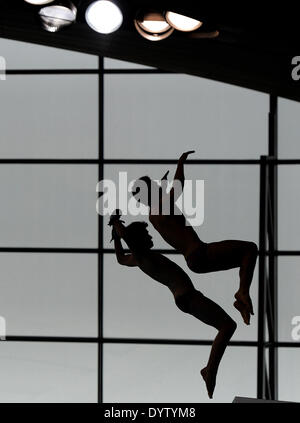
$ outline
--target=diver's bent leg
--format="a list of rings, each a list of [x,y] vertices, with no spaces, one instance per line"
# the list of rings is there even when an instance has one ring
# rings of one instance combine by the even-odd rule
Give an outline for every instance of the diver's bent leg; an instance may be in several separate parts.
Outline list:
[[[242,267],[242,277],[246,276],[251,283],[256,260],[253,262],[253,258],[257,257],[257,245],[253,242],[237,240],[223,240],[225,241],[214,242],[206,244],[205,258],[206,272],[212,272],[233,269],[233,268]]]
[[[239,288],[235,295],[237,301],[233,304],[240,312],[246,325],[250,323],[250,315],[253,314],[253,308],[251,299],[249,293],[257,258],[257,254],[258,250],[256,244],[252,242],[235,240],[224,240],[226,241],[215,242],[206,244],[205,252],[202,250],[200,255],[200,248],[198,255],[196,253],[191,257],[189,262],[191,270],[197,270],[201,273],[213,272],[217,271],[226,270],[238,267],[240,268],[239,274],[240,278]],[[198,264],[196,264],[197,258],[198,260]]]
[[[229,341],[236,330],[237,325],[225,311],[218,305],[198,291],[194,289],[184,296],[182,300],[178,299],[177,304],[181,310],[192,315],[206,324],[214,327],[219,331],[213,342],[207,366],[201,370],[201,374],[205,381],[209,397],[212,398],[215,386],[217,373],[219,365]]]

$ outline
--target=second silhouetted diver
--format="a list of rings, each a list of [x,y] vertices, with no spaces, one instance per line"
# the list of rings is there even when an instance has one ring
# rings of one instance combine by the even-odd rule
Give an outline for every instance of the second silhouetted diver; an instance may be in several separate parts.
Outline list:
[[[251,299],[249,294],[257,257],[257,247],[255,243],[246,241],[236,240],[227,240],[208,243],[201,241],[193,227],[187,224],[185,217],[182,213],[178,213],[178,209],[174,212],[177,200],[182,193],[185,179],[183,165],[189,154],[195,151],[189,151],[181,155],[179,160],[174,178],[174,181],[179,181],[180,190],[172,188],[168,194],[163,188],[162,193],[158,198],[151,198],[151,192],[154,192],[158,184],[147,176],[138,179],[132,189],[132,193],[139,202],[149,207],[149,220],[165,241],[183,255],[189,268],[196,273],[204,273],[220,271],[235,268],[239,268],[240,285],[238,290],[235,294],[235,299],[234,306],[241,314],[245,323],[250,325],[250,315],[254,313]],[[164,200],[173,207],[173,213],[166,214],[162,212]],[[140,186],[140,181],[143,181],[146,189],[142,190]],[[167,173],[163,178],[164,181],[167,177]]]
[[[137,266],[145,273],[153,279],[168,287],[174,297],[175,302],[180,310],[193,316],[205,323],[216,328],[218,332],[213,342],[209,359],[206,366],[201,370],[201,374],[206,384],[209,397],[212,398],[215,386],[217,373],[219,365],[225,350],[230,340],[236,329],[236,324],[233,320],[222,308],[205,296],[199,291],[195,289],[191,280],[181,267],[160,253],[150,250],[153,246],[152,238],[146,228],[148,223],[142,222],[135,222],[125,227],[120,219],[120,212],[116,211],[110,220],[110,225],[113,226],[113,237],[115,244],[115,250],[117,259],[120,264],[127,266]],[[121,242],[121,238],[125,240],[131,252],[130,254],[125,254]]]

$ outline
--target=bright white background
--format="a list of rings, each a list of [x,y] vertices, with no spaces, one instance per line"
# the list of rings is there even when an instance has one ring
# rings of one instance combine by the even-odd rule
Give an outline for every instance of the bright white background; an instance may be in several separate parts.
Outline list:
[[[185,150],[196,149],[195,158],[257,159],[267,152],[268,95],[199,78],[181,75],[106,75],[104,88],[105,108],[105,158],[175,159]],[[0,156],[6,158],[98,158],[98,77],[91,75],[31,76],[8,76],[6,82],[0,82]],[[0,215],[0,245],[16,247],[72,247],[93,248],[97,247],[97,216],[95,211],[97,174],[97,166],[0,165],[1,210]],[[97,256],[79,255],[0,254],[0,315],[6,316],[8,333],[14,335],[95,336],[97,332]],[[95,345],[18,343],[0,343],[0,402],[95,402],[97,398],[97,354]],[[209,347],[132,345],[113,344],[104,346],[104,400],[112,402],[132,401],[209,402],[199,373],[208,358]],[[211,339],[216,332],[177,309],[168,291],[135,269],[121,268],[112,255],[104,255],[104,336],[117,337]],[[186,178],[205,180],[205,222],[197,231],[205,242],[234,238],[258,241],[259,171],[258,166],[186,166]],[[94,56],[0,39],[0,55],[6,58],[8,69],[97,69],[98,59]],[[221,365],[214,401],[231,402],[235,396],[256,396],[256,348],[228,348]],[[169,256],[188,272],[197,288],[216,301],[239,323],[235,340],[255,340],[257,335],[257,315],[249,328],[244,326],[232,303],[238,280],[238,270],[206,275],[191,274],[180,256]],[[279,170],[279,245],[281,249],[299,249],[299,167],[282,166]],[[284,257],[279,259],[279,340],[291,341],[291,317],[299,314],[299,258]],[[299,157],[299,103],[279,100],[279,156],[285,158]],[[300,401],[298,374],[299,351],[282,349],[279,355],[279,399]],[[119,171],[126,170],[132,179],[146,174],[157,179],[165,173],[167,166],[120,166],[108,165],[104,167],[105,177],[117,180]],[[105,59],[105,68],[144,68],[138,65]],[[156,247],[167,248],[167,244],[150,228]],[[252,293],[256,311],[257,299],[257,272],[255,272]],[[105,246],[109,248],[109,231],[105,226]],[[169,166],[171,176],[175,166]]]

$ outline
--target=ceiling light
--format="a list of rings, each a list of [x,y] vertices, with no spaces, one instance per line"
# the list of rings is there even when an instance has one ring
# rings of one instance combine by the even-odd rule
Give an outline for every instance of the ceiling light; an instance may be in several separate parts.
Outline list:
[[[174,29],[165,19],[162,13],[158,12],[148,11],[150,12],[139,12],[135,20],[134,21],[137,31],[145,38],[152,41],[158,41],[166,38],[171,35]]]
[[[196,30],[201,27],[203,23],[200,21],[180,14],[168,11],[165,15],[167,21],[171,26],[180,31],[188,32]]]
[[[24,1],[33,5],[42,5],[53,2],[55,0],[26,0]]]
[[[77,12],[76,8],[72,2],[68,0],[62,1],[56,1],[55,5],[42,8],[39,12],[39,15],[43,25],[44,29],[50,32],[55,32],[66,26],[70,25],[76,21]]]
[[[122,24],[123,20],[123,16],[121,10],[116,4],[111,1],[107,0],[100,0],[93,3],[87,8],[86,13],[86,20],[88,24],[91,28],[97,32],[104,34],[108,34],[113,32],[120,28]]]

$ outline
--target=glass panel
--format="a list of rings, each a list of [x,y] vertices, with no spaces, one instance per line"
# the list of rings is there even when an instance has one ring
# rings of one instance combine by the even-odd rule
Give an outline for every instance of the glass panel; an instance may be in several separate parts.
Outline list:
[[[300,317],[296,320],[296,316],[300,316],[300,309],[299,303],[300,293],[299,276],[300,258],[290,257],[279,257],[278,273],[279,285],[278,283],[279,313],[278,323],[279,329],[279,340],[285,342],[297,341],[294,337],[294,332],[300,335],[300,328],[297,333],[297,327],[299,327],[300,321]],[[295,317],[295,323],[292,322]]]
[[[70,247],[93,248],[97,246],[96,186],[98,178],[97,166],[79,165],[2,165],[0,169],[0,186],[2,202],[0,221],[1,245],[9,247]]]
[[[289,158],[291,159],[300,157],[300,146],[299,137],[300,127],[299,123],[300,113],[300,103],[298,102],[280,98],[278,101],[278,134],[279,138],[278,151],[280,158]]]
[[[0,56],[5,57],[8,69],[63,69],[76,68],[80,69],[93,68],[98,68],[98,58],[97,56],[61,49],[35,44],[0,38]]]
[[[6,82],[0,85],[1,128],[0,143],[0,155],[4,158],[97,158],[98,152],[98,88],[97,76],[59,75],[36,75],[30,76],[15,75],[7,77]]]
[[[0,342],[0,370],[1,374],[0,385],[0,403],[88,403],[97,401],[97,346],[88,344],[28,343]]]
[[[292,348],[287,349],[281,348],[283,349],[279,349],[279,400],[285,401],[298,402],[299,404],[300,392],[300,388],[299,384],[300,376],[300,367],[299,360],[300,350],[297,348],[292,349]]]
[[[7,335],[58,336],[90,337],[97,336],[97,255],[41,254],[0,254],[0,263],[2,278],[2,286],[0,300],[1,316],[6,319]]]
[[[146,66],[132,62],[127,62],[122,60],[118,60],[109,58],[104,58],[104,65],[105,69],[153,69],[153,67],[147,66]]]
[[[217,333],[215,329],[201,322],[194,317],[184,313],[179,310],[169,289],[151,279],[138,268],[121,266],[113,255],[105,255],[104,268],[104,333],[106,337],[152,338],[183,339],[213,339]],[[233,339],[238,340],[257,340],[257,318],[254,316],[249,327],[244,324],[238,311],[233,307],[234,295],[238,288],[239,280],[238,269],[210,274],[195,274],[189,270],[183,257],[169,254],[167,257],[178,264],[190,277],[194,284],[195,288],[220,305],[239,324]],[[251,294],[253,300],[255,316],[257,308],[257,272],[255,272]]]
[[[236,347],[230,348],[226,351],[219,369],[217,383],[213,400],[209,399],[207,395],[205,385],[199,373],[201,369],[206,365],[209,353],[209,347],[185,346],[179,346],[123,345],[118,344],[114,345],[105,345],[104,352],[104,402],[122,402],[155,403],[168,402],[173,403],[232,402],[236,395],[250,397],[256,397],[256,348],[240,348]]]
[[[237,165],[233,166],[224,165],[220,166],[185,165],[185,179],[193,181],[194,186],[197,179],[204,180],[205,191],[204,202],[204,222],[202,226],[194,228],[204,242],[210,242],[228,239],[240,239],[258,242],[259,216],[259,170],[256,165],[244,166]],[[172,180],[176,166],[164,165],[128,165],[120,166],[106,165],[105,170],[105,178],[114,181],[119,187],[119,173],[127,171],[127,181],[129,182],[144,175],[148,175],[154,179],[160,179],[170,169],[169,180]],[[169,246],[151,226],[149,228],[156,248],[169,248]],[[111,238],[110,229],[107,225],[109,217],[105,217],[104,221],[105,239],[105,246],[112,247],[109,242]],[[147,220],[147,216],[138,217],[126,216],[126,224],[136,220]]]
[[[267,95],[253,91],[201,78],[184,75],[110,75],[105,78],[105,158],[149,158],[153,159],[176,158],[185,150],[197,150],[192,158],[257,158],[261,155],[267,153],[267,120],[269,104],[269,100]]]
[[[279,177],[278,182],[278,196],[279,194],[278,203],[278,235],[279,249],[284,250],[300,250],[300,228],[299,219],[300,211],[299,190],[300,166],[280,166],[278,172]]]

